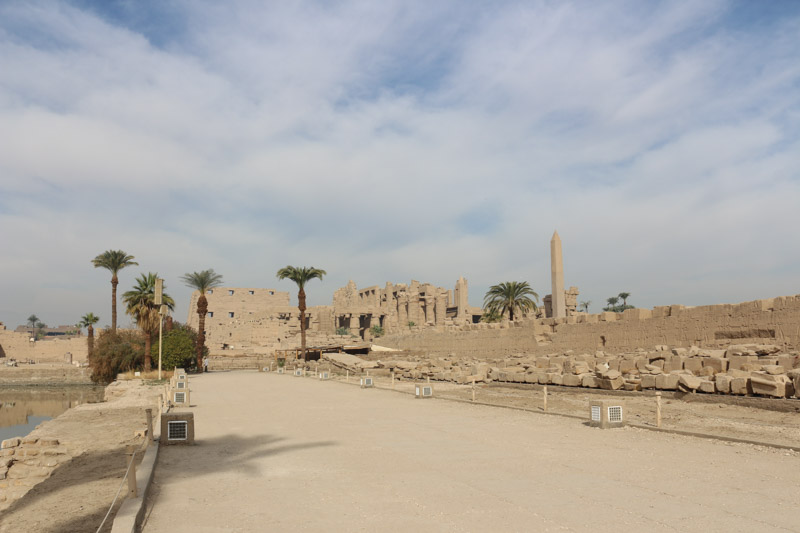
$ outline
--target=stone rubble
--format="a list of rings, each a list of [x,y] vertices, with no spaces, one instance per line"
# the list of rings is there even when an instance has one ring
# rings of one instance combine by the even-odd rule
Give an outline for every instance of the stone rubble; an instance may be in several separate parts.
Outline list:
[[[397,356],[398,360],[368,361],[348,354],[325,354],[323,360],[343,369],[356,373],[368,368],[393,372],[398,379],[430,379],[464,384],[478,382],[533,383],[616,390],[639,391],[649,389],[713,394],[756,395],[777,398],[800,398],[800,355],[796,352],[785,353],[776,345],[748,344],[730,346],[724,350],[709,350],[696,347],[676,348],[660,345],[649,351],[640,348],[630,353],[610,354],[600,351],[593,354],[557,353],[546,356],[515,354],[496,360],[464,359],[453,355],[442,357],[426,357],[402,352],[385,356]]]

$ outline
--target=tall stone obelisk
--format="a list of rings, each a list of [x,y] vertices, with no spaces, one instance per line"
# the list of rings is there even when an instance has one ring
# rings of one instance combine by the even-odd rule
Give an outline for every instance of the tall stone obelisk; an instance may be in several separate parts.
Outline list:
[[[561,240],[556,230],[551,240],[551,282],[552,286],[551,299],[552,317],[557,318],[566,317],[566,308],[564,282],[564,278]]]

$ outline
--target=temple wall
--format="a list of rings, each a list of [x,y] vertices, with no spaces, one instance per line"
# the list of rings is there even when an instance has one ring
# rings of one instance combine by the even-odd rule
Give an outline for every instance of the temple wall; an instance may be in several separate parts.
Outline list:
[[[411,334],[391,335],[381,338],[378,344],[393,348],[424,351],[434,354],[452,353],[482,357],[499,357],[513,352],[546,353],[570,350],[592,352],[599,350],[611,353],[629,351],[661,345],[680,347],[698,346],[708,348],[721,348],[732,344],[765,343],[781,346],[785,350],[800,349],[800,295],[741,303],[695,307],[674,306],[627,310],[623,313],[582,314],[565,318],[532,320],[511,324],[479,324]]]
[[[69,352],[72,356],[72,361],[85,362],[88,354],[87,338],[85,336],[68,338],[47,338],[30,343],[30,334],[0,329],[0,362],[12,358],[19,361],[32,359],[37,362],[64,362]]]

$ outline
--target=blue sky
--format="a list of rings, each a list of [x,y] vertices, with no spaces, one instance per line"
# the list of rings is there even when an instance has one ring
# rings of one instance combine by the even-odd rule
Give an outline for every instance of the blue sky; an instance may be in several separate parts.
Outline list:
[[[159,271],[178,304],[176,318],[186,320],[189,292],[178,280],[183,273],[214,267],[230,286],[273,287],[294,292],[290,283],[276,281],[275,272],[287,263],[325,268],[329,275],[308,292],[312,304],[329,304],[333,291],[352,278],[360,287],[415,279],[449,287],[462,275],[469,280],[471,303],[478,306],[489,284],[526,279],[542,297],[549,292],[549,239],[556,228],[563,239],[565,278],[597,312],[608,297],[627,290],[635,306],[734,302],[798,293],[800,205],[800,3],[796,2],[391,2],[151,2],[74,0],[70,2],[3,2],[0,11],[0,320],[13,328],[33,312],[49,324],[72,323],[91,310],[109,323],[107,274],[90,266],[90,259],[106,249],[124,249],[142,265],[122,272],[121,287],[126,290],[139,272]]]

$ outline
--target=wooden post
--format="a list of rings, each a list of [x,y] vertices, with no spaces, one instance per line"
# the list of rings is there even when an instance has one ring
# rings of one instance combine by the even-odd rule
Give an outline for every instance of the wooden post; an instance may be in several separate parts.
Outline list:
[[[151,444],[153,441],[153,425],[152,408],[146,409],[147,427],[147,432],[148,440]]]
[[[476,398],[476,381],[474,378],[472,381],[472,401],[474,402]]]
[[[430,384],[430,375],[427,375],[426,378],[427,383]]]
[[[393,371],[391,374],[391,385],[392,389],[394,389],[395,381],[395,375]]]
[[[546,413],[547,409],[547,397],[548,393],[547,389],[547,385],[543,385],[543,409]]]
[[[656,425],[659,429],[661,426],[662,417],[661,408],[661,398],[662,394],[659,390],[655,393],[656,399]]]
[[[349,368],[346,372],[346,382],[349,382]]]
[[[126,448],[128,471],[128,475],[127,479],[128,483],[128,495],[134,498],[138,496],[137,489],[135,459],[135,453],[138,445],[128,445]]]

